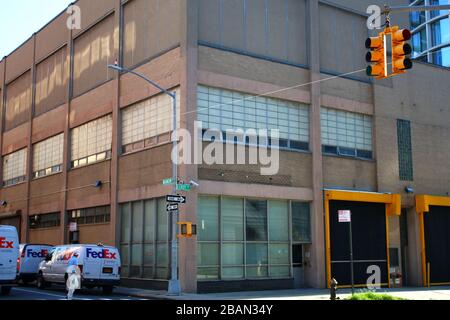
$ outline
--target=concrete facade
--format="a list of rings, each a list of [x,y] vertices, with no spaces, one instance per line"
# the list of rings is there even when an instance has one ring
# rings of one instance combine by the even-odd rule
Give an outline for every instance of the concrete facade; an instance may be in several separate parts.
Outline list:
[[[304,245],[307,258],[304,287],[326,287],[324,205],[323,188],[332,188],[401,194],[408,230],[407,262],[408,285],[421,285],[419,228],[413,195],[405,193],[405,187],[413,187],[415,194],[449,195],[450,187],[450,111],[449,70],[419,63],[405,75],[375,83],[365,76],[366,7],[375,1],[263,0],[129,0],[80,1],[75,2],[82,10],[82,30],[69,30],[64,26],[68,17],[65,11],[0,62],[0,104],[2,112],[0,147],[3,156],[27,148],[26,182],[0,189],[0,199],[8,203],[0,209],[0,220],[20,216],[21,242],[67,243],[69,239],[67,211],[110,205],[110,221],[106,223],[80,225],[80,242],[102,242],[120,247],[122,226],[120,205],[132,202],[163,197],[171,191],[160,182],[171,175],[171,133],[159,137],[156,145],[128,153],[122,151],[122,109],[158,94],[158,90],[129,74],[118,75],[105,67],[117,59],[126,66],[146,75],[163,87],[180,90],[181,125],[193,134],[197,108],[197,86],[201,85],[243,92],[254,95],[273,93],[266,96],[309,105],[310,118],[309,151],[300,152],[282,151],[280,157],[280,172],[271,181],[259,175],[259,166],[180,165],[180,176],[185,181],[196,180],[201,186],[187,193],[189,203],[182,207],[179,220],[197,222],[199,194],[299,201],[311,203],[311,243]],[[322,107],[368,115],[373,119],[373,160],[367,160],[322,154],[321,111]],[[112,118],[111,158],[86,166],[71,169],[70,133],[72,129],[109,114]],[[33,144],[64,132],[64,153],[61,173],[33,180]],[[184,292],[217,290],[212,281],[197,281],[197,242],[191,239],[180,239],[179,274]],[[414,181],[400,181],[397,139],[397,119],[409,120],[411,124]],[[60,227],[34,230],[29,228],[29,216],[56,212],[60,214]],[[290,278],[279,280],[266,279],[227,284],[231,288],[242,289],[242,284],[256,288],[274,288],[293,287]],[[398,217],[391,222],[393,246],[401,247]],[[135,285],[160,288],[165,282],[130,279]],[[395,24],[409,26],[407,14],[393,17]],[[104,182],[101,188],[92,187],[97,180]],[[390,5],[409,3],[399,0]]]

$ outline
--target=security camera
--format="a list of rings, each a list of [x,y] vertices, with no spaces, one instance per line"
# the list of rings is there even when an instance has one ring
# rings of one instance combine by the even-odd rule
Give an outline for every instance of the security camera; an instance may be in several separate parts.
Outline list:
[[[197,181],[191,180],[190,181],[190,185],[197,188],[199,187],[199,183],[195,182]]]

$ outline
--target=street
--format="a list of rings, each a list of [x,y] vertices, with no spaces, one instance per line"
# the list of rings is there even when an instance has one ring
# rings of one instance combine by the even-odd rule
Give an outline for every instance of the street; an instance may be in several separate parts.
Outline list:
[[[9,296],[0,296],[0,301],[11,300],[66,300],[66,294],[64,286],[53,285],[52,287],[44,290],[40,290],[33,286],[22,286],[14,287],[11,292]],[[77,290],[74,296],[74,300],[82,300],[86,301],[91,300],[145,300],[147,299],[136,298],[124,295],[117,294],[107,295],[103,295],[102,291],[98,289],[85,289],[81,290]]]

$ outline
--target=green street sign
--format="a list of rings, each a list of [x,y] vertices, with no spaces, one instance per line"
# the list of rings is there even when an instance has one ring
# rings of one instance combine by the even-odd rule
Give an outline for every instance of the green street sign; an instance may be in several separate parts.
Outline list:
[[[163,180],[163,185],[170,185],[174,184],[174,182],[173,178],[168,178]]]
[[[178,184],[177,186],[177,190],[182,191],[190,191],[191,189],[191,185],[189,184]]]

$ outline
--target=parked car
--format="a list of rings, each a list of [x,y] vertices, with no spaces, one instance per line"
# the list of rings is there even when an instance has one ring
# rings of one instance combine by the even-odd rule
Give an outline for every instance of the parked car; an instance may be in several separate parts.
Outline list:
[[[65,284],[68,277],[68,262],[76,252],[78,255],[78,264],[81,274],[81,286],[86,288],[103,287],[103,294],[112,294],[114,286],[121,284],[120,283],[121,261],[119,251],[117,248],[109,246],[86,244],[78,244],[74,245],[66,245],[53,247],[44,260],[40,263],[38,273],[37,284],[39,288],[44,288],[52,283],[58,283]]]
[[[36,281],[39,269],[39,265],[46,257],[53,246],[46,244],[20,244],[20,254],[17,265],[17,271],[18,281],[22,280],[24,284],[31,282]]]
[[[16,283],[17,263],[19,256],[19,242],[17,230],[14,226],[6,226],[0,225],[0,291],[2,295],[6,295],[10,293],[11,289]]]

